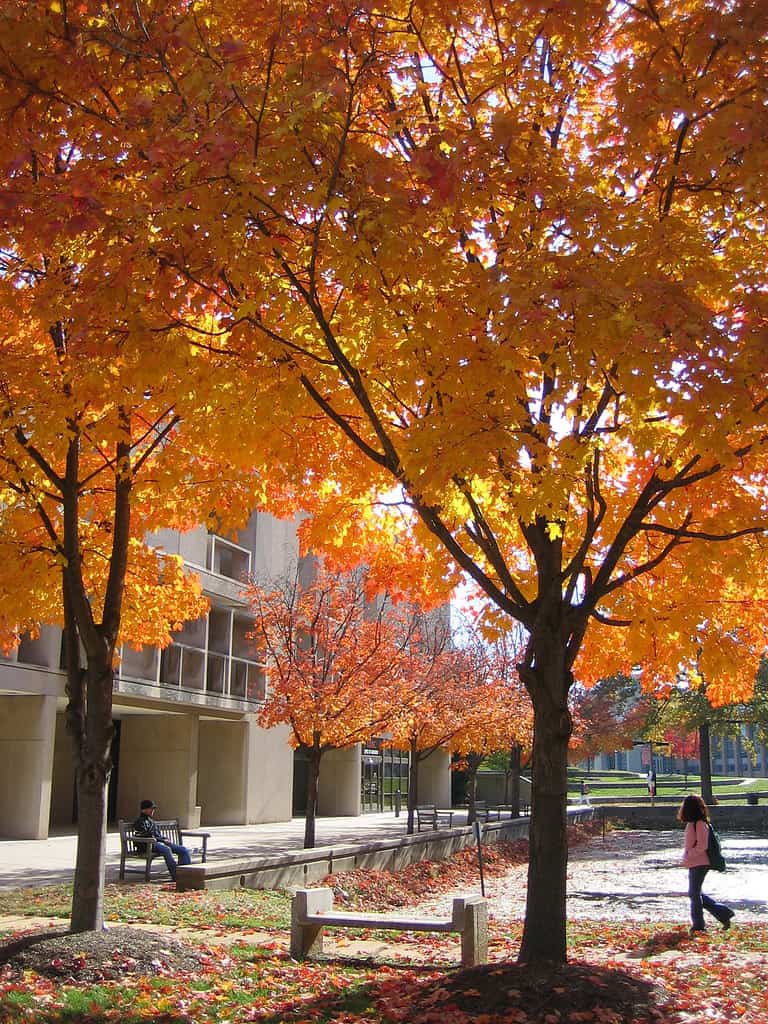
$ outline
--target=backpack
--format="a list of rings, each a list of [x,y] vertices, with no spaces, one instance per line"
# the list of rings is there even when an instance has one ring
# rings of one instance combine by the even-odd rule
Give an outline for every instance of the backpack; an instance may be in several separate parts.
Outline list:
[[[708,822],[708,828],[709,836],[707,848],[707,854],[711,868],[716,871],[721,872],[726,871],[726,864],[721,849],[719,836]]]

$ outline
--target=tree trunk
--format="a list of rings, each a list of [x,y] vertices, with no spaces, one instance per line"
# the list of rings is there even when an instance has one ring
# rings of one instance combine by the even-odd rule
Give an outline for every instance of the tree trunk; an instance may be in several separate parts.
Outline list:
[[[418,775],[419,761],[416,740],[409,740],[409,783],[407,805],[408,814],[407,819],[407,835],[413,835],[415,830],[415,809],[418,803]]]
[[[507,791],[504,802],[512,806],[512,817],[520,817],[521,771],[521,748],[519,744],[512,744],[510,748],[509,763],[509,772],[507,778]]]
[[[70,930],[74,933],[89,931],[101,931],[104,927],[104,895],[106,852],[107,802],[107,788],[111,767],[110,760],[94,757],[79,764],[77,770],[78,832]]]
[[[708,722],[703,722],[699,727],[699,746],[700,768],[701,795],[705,804],[710,805],[714,804],[714,797],[712,785],[710,738],[710,728]]]
[[[477,778],[478,770],[482,761],[482,757],[470,753],[467,757],[467,802],[468,808],[467,825],[473,824],[476,819],[476,800]]]
[[[319,745],[317,736],[313,748],[307,748],[308,760],[308,774],[306,808],[304,842],[304,848],[309,849],[315,847],[316,831],[316,821],[319,791],[319,779],[322,750]]]
[[[519,957],[521,963],[564,963],[566,959],[566,880],[568,849],[567,832],[567,755],[572,726],[567,700],[571,677],[565,662],[565,651],[557,636],[547,632],[536,644],[532,667],[521,672],[534,704],[534,740],[532,770],[532,800],[530,830],[527,902],[523,935]]]
[[[70,930],[75,933],[104,929],[104,901],[107,811],[107,787],[112,768],[111,746],[114,729],[112,718],[112,664],[104,656],[100,665],[90,665],[85,673],[86,703],[78,709],[72,703],[73,697],[82,696],[82,687],[70,695],[70,703],[67,709],[67,723],[75,746],[76,786],[78,806],[78,831]],[[85,730],[77,729],[77,723],[83,721]]]

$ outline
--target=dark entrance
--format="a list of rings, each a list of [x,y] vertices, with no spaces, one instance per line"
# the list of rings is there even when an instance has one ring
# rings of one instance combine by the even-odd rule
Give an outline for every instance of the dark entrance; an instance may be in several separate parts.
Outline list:
[[[364,747],[362,751],[361,778],[361,813],[375,813],[383,810],[383,789],[382,785],[383,777],[383,758],[380,750],[374,747]]]

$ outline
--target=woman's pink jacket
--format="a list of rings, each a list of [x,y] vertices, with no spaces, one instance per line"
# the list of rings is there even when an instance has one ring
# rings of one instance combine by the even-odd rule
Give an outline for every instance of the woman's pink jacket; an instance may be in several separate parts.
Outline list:
[[[707,821],[700,820],[687,823],[685,830],[683,858],[684,865],[689,868],[710,865],[707,850],[709,835]]]

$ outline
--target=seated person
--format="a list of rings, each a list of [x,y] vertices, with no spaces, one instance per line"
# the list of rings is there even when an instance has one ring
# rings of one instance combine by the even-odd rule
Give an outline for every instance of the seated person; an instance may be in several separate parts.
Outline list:
[[[153,818],[157,805],[151,800],[145,799],[140,802],[140,815],[133,824],[137,836],[154,838],[153,850],[164,857],[171,878],[175,882],[177,863],[173,854],[178,856],[178,865],[186,865],[191,863],[191,853],[185,846],[170,842],[163,834]]]

